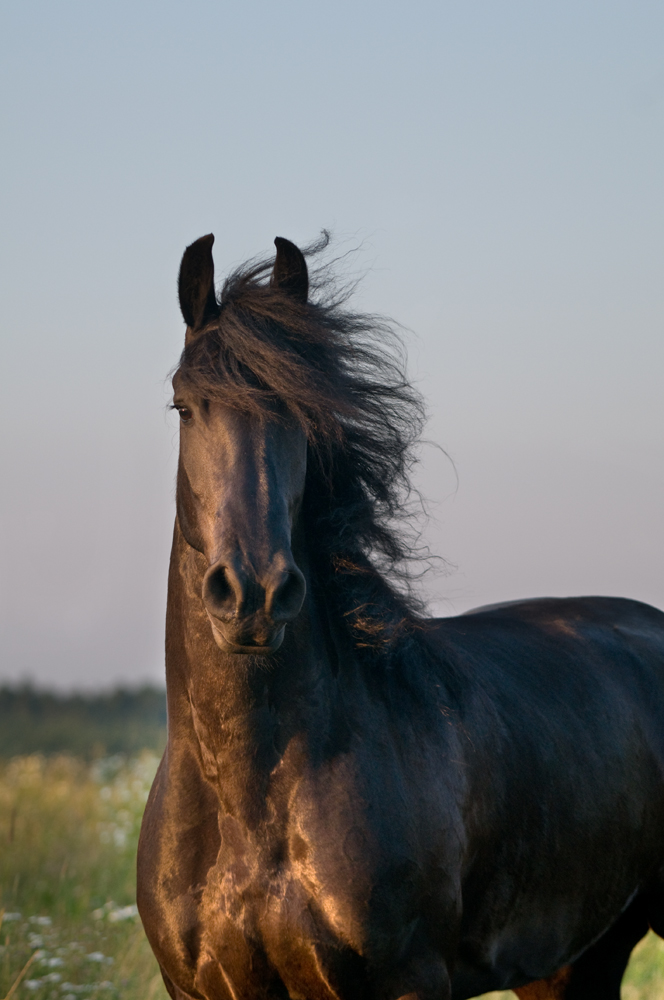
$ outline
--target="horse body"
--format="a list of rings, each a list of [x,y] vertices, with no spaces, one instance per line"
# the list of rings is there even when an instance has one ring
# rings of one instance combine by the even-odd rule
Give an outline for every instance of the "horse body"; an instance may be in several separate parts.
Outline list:
[[[259,416],[201,397],[176,376],[176,402],[184,418],[167,618],[168,744],[145,813],[139,852],[139,910],[170,993],[175,999],[394,1000],[413,993],[421,1000],[461,1000],[492,989],[516,988],[522,998],[615,998],[630,949],[651,925],[662,929],[664,849],[664,613],[636,602],[604,598],[532,601],[488,608],[455,618],[428,620],[404,613],[404,605],[357,551],[346,580],[343,560],[321,560],[321,536],[312,531],[311,494],[320,488],[307,471],[307,446],[300,425],[273,400]],[[182,308],[191,330],[216,321],[205,252],[193,245],[204,265],[181,277]],[[272,283],[302,302],[302,263],[289,243]],[[364,625],[365,642],[351,626],[359,592],[378,610]]]

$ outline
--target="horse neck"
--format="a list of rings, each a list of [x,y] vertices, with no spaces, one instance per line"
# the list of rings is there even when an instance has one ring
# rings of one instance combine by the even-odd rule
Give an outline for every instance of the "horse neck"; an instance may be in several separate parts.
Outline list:
[[[216,787],[224,811],[237,817],[250,827],[259,824],[269,786],[281,762],[288,756],[315,754],[331,725],[331,707],[334,697],[338,659],[330,623],[323,615],[310,585],[300,616],[288,626],[282,648],[270,658],[223,653],[216,645],[201,598],[202,579],[207,567],[205,558],[187,544],[176,522],[169,578],[166,655],[169,720],[169,752],[195,752],[207,780]]]

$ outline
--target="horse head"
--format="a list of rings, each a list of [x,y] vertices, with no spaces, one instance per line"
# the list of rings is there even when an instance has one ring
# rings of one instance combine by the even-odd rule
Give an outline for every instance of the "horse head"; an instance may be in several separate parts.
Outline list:
[[[253,409],[206,397],[179,371],[173,379],[174,405],[180,416],[180,449],[177,488],[177,517],[186,542],[205,556],[208,566],[203,579],[202,597],[216,643],[224,652],[270,654],[280,648],[286,625],[300,613],[306,590],[305,579],[293,556],[292,539],[304,491],[307,456],[307,436],[299,421],[276,399]],[[212,254],[213,235],[196,240],[185,252],[180,270],[179,289],[181,311],[187,324],[186,343],[191,344],[211,326],[218,325],[220,312],[215,293]],[[309,289],[306,262],[300,250],[289,241],[276,238],[277,254],[270,285],[304,303]]]

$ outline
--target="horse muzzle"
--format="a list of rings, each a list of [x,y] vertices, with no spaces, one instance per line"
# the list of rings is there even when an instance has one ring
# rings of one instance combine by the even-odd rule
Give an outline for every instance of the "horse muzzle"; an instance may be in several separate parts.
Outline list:
[[[207,612],[216,644],[223,652],[239,654],[269,655],[277,651],[282,644],[285,632],[285,625],[270,628],[262,627],[253,630],[250,623],[243,623],[241,627],[234,628],[214,617],[208,610]]]
[[[276,652],[283,640],[286,624],[294,619],[301,610],[306,591],[304,576],[292,560],[281,559],[280,566],[271,568],[260,580],[256,574],[243,572],[231,563],[217,563],[209,568],[203,580],[203,599],[216,643],[224,652],[244,654],[270,654]]]

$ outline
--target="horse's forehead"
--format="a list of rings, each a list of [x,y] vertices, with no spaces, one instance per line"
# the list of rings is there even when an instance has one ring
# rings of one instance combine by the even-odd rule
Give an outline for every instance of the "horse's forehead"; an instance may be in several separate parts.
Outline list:
[[[192,441],[194,445],[192,456],[199,454],[205,463],[216,456],[232,457],[237,467],[269,464],[291,469],[306,465],[307,439],[304,429],[292,414],[259,409],[252,411],[232,406],[221,401],[211,401],[198,410],[198,420]],[[182,432],[185,436],[189,434],[188,428]]]
[[[233,406],[221,400],[213,400],[206,403],[205,409],[208,422],[241,435],[247,434],[256,439],[269,438],[275,440],[285,440],[297,436],[300,427],[299,423],[285,407],[267,400],[254,409]]]

